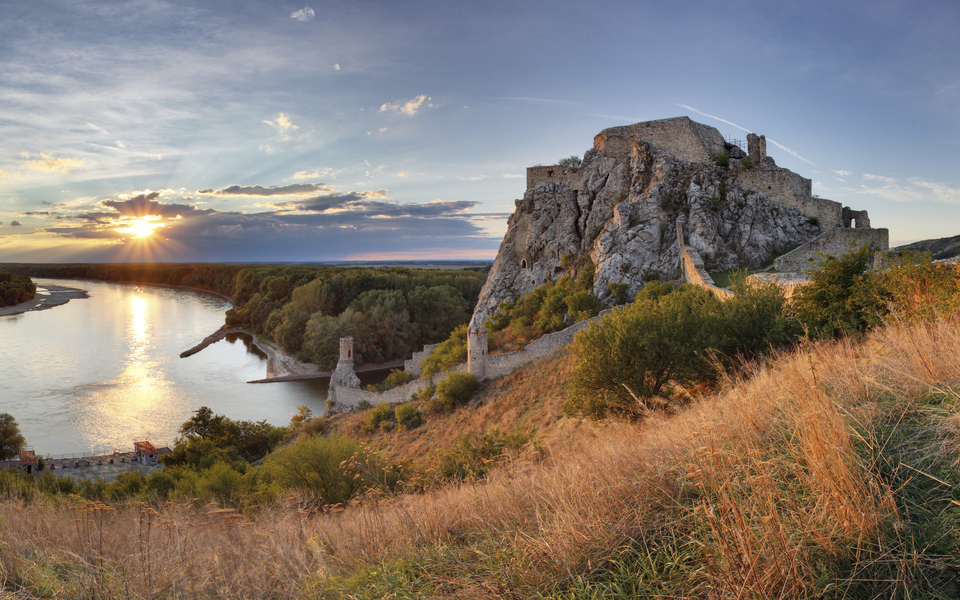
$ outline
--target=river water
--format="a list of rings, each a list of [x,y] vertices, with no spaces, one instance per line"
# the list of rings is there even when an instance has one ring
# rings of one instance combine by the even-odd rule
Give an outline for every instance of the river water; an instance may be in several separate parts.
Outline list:
[[[148,440],[159,446],[172,444],[180,425],[201,405],[235,420],[264,420],[275,425],[286,425],[302,404],[318,415],[323,413],[328,379],[262,384],[245,383],[266,376],[266,358],[245,335],[220,341],[184,360],[178,356],[221,326],[230,303],[214,295],[172,288],[66,280],[35,280],[39,288],[47,284],[88,290],[91,298],[71,300],[68,304],[46,310],[0,317],[0,413],[9,413],[15,417],[28,444],[40,455],[87,452],[132,451],[134,441]]]

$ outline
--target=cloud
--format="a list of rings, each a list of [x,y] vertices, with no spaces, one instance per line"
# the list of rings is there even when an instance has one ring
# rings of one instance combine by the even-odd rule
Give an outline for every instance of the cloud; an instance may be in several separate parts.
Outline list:
[[[221,190],[206,189],[197,191],[198,194],[206,195],[227,196],[259,196],[263,197],[287,195],[304,195],[329,191],[329,187],[323,184],[307,183],[303,184],[295,184],[278,187],[264,187],[259,185],[247,186],[232,185]],[[309,177],[316,176],[316,174],[309,175]]]
[[[123,201],[105,200],[101,202],[101,206],[115,209],[121,216],[128,217],[159,216],[165,219],[188,216],[194,213],[214,212],[211,208],[204,211],[198,211],[194,206],[179,204],[165,204],[154,201],[160,195],[159,191],[147,194],[142,194],[128,200]]]
[[[21,227],[22,225],[22,223],[20,221],[16,220],[12,221],[11,220],[10,226],[13,227]]]
[[[414,116],[418,111],[422,105],[426,102],[428,107],[434,106],[429,104],[430,98],[424,95],[420,95],[415,98],[405,103],[396,102],[394,103],[385,103],[380,107],[379,112],[383,112],[390,111],[403,114],[409,116]]]
[[[280,113],[275,122],[268,120],[264,120],[263,123],[277,128],[280,133],[299,129],[299,126],[293,124],[290,120],[284,113]]]
[[[20,212],[16,214],[27,216],[47,216],[52,213],[45,211],[29,211],[27,212]]]
[[[877,175],[869,174],[864,174],[863,179],[869,181],[881,181],[888,184],[897,182],[892,178]]]
[[[523,178],[526,176],[522,174],[503,174],[502,177],[505,178],[511,178],[509,179],[518,178]]]
[[[341,70],[339,63],[335,63],[333,67],[334,69],[338,71]]]
[[[304,7],[304,8],[295,12],[291,14],[291,18],[292,18],[301,22],[305,22],[309,21],[315,17],[315,12],[312,8]]]
[[[28,152],[21,152],[21,156],[25,159],[24,163],[29,169],[40,171],[53,171],[67,173],[75,169],[83,166],[83,161],[75,158],[56,158],[44,153],[36,154],[32,154]],[[33,155],[40,158],[33,160],[29,160]]]
[[[319,170],[312,173],[305,171],[297,171],[293,176],[294,179],[302,179],[315,178],[320,176]]]
[[[852,173],[848,171],[844,170],[831,170],[835,173],[841,177],[846,177],[851,175]]]

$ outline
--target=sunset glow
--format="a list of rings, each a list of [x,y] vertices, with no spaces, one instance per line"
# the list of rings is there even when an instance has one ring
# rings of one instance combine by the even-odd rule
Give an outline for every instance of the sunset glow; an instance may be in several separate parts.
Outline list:
[[[126,227],[118,230],[118,231],[131,234],[135,237],[148,237],[153,234],[156,229],[162,226],[162,225],[154,220],[146,218],[139,218],[126,224]]]

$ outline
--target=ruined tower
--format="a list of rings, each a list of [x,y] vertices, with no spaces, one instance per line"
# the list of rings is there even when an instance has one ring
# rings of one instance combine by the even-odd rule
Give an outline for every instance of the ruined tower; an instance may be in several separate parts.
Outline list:
[[[479,380],[484,379],[486,374],[486,365],[488,354],[488,341],[486,329],[481,325],[477,326],[470,326],[468,329],[468,372],[472,374]]]

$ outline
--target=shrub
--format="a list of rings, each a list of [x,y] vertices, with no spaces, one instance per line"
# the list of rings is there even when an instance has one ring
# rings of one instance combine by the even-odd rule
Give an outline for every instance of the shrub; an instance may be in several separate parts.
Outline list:
[[[752,161],[749,157],[745,157],[740,160],[740,164],[743,169],[750,169],[754,167],[754,165]]]
[[[294,445],[274,452],[264,461],[264,468],[282,488],[301,491],[314,496],[323,504],[339,504],[348,501],[365,487],[377,481],[384,471],[383,466],[377,456],[364,450],[357,442],[347,437],[335,435],[330,437],[314,436],[303,438]]]
[[[420,425],[422,419],[420,411],[411,403],[399,404],[395,409],[395,418],[398,425],[407,429],[412,429]]]
[[[436,392],[436,386],[431,383],[417,392],[411,395],[411,399],[418,401],[425,402],[429,400],[433,397]]]
[[[716,156],[716,165],[725,167],[729,165],[729,157],[725,151],[719,151]]]
[[[383,402],[378,404],[368,411],[363,420],[361,426],[361,430],[365,433],[372,433],[379,428],[382,430],[382,423],[385,421],[392,421],[394,417],[394,412],[392,408],[389,404]]]
[[[574,168],[582,166],[582,158],[576,155],[572,155],[569,157],[563,158],[558,161],[558,166],[567,167],[574,167]]]
[[[790,318],[785,309],[786,301],[781,287],[775,283],[759,284],[748,284],[746,271],[735,271],[729,275],[734,298],[721,303],[722,318],[717,320],[715,345],[728,359],[747,360],[756,358],[766,353],[772,348],[777,348],[793,344],[802,332],[796,320]]]
[[[458,406],[465,404],[469,398],[478,387],[478,380],[472,373],[451,372],[438,383],[436,393],[436,398],[430,401],[431,412],[449,411]]]
[[[879,274],[881,284],[892,309],[899,318],[908,321],[937,318],[941,316],[960,313],[960,271],[956,265],[934,264],[929,252],[919,253],[905,251],[898,257],[891,259],[890,267]]]
[[[625,304],[629,301],[628,290],[628,284],[610,281],[608,284],[608,290],[614,298],[616,304],[621,305]]]
[[[449,338],[440,344],[423,362],[423,371],[420,377],[428,377],[463,363],[467,361],[467,325],[465,324],[454,329]]]
[[[697,383],[714,377],[713,369],[704,356],[714,324],[719,314],[719,301],[706,290],[687,285],[672,290],[668,284],[652,282],[637,294],[634,304],[617,310],[577,335],[571,349],[578,361],[568,381],[568,399],[562,410],[567,414],[581,414],[599,419],[610,413],[628,417],[636,415],[655,403],[651,401],[669,380],[684,384]]]
[[[402,369],[392,369],[384,381],[379,384],[373,384],[366,386],[366,390],[377,393],[381,393],[407,383],[413,380],[413,376],[409,373]]]
[[[881,280],[870,267],[873,251],[868,245],[857,250],[849,252],[838,257],[825,256],[821,267],[808,273],[812,282],[799,288],[793,299],[792,310],[798,321],[805,326],[810,334],[819,337],[836,337],[861,334],[880,323],[887,312],[888,295],[881,285]]]

